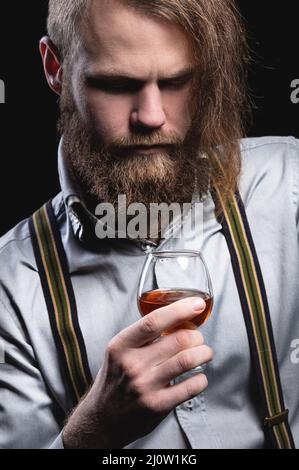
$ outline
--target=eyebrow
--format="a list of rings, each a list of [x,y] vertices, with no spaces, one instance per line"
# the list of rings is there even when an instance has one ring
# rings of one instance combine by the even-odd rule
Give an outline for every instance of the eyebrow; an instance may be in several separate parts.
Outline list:
[[[124,81],[132,81],[140,83],[145,83],[147,80],[143,78],[121,71],[114,70],[116,71],[103,72],[105,71],[100,71],[92,73],[86,73],[86,79],[89,84],[95,84],[98,82],[111,82],[109,83]],[[195,68],[189,67],[183,69],[168,76],[162,77],[157,82],[166,82],[178,80],[186,80],[190,79],[194,76],[195,72]]]

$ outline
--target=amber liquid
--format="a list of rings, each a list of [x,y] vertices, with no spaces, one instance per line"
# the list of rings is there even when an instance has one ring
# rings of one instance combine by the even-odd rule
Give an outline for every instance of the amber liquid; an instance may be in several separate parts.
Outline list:
[[[179,329],[195,329],[203,324],[211,314],[213,305],[213,298],[208,294],[199,290],[187,289],[171,289],[159,290],[159,289],[143,293],[139,300],[139,305],[143,316],[144,316],[159,308],[169,305],[184,298],[191,297],[200,297],[205,301],[206,305],[205,310],[191,320],[181,323],[171,330],[165,332],[164,335]]]

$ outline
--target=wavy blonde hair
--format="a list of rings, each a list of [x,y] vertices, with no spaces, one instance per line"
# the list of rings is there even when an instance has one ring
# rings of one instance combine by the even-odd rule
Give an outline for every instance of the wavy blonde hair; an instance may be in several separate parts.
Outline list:
[[[236,189],[241,171],[241,154],[239,141],[244,135],[244,118],[249,109],[247,93],[247,65],[249,58],[245,30],[241,17],[234,0],[116,0],[152,17],[170,21],[179,25],[185,32],[193,46],[194,56],[198,71],[193,90],[193,103],[196,109],[195,120],[197,130],[199,150],[207,156],[211,167],[212,184],[217,186],[225,199]],[[60,53],[62,61],[69,59],[75,44],[82,39],[81,28],[88,15],[89,6],[94,1],[100,1],[104,3],[108,0],[49,0],[48,33]]]

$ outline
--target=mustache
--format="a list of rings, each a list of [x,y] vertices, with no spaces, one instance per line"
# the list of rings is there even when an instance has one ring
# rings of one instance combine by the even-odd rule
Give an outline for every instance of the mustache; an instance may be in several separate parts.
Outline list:
[[[177,146],[178,147],[183,145],[183,141],[177,134],[173,133],[166,135],[160,132],[156,132],[149,135],[134,134],[134,135],[117,139],[114,140],[108,147],[115,150],[128,150],[131,148],[140,146],[145,147],[157,146],[168,147],[170,146],[173,147]]]

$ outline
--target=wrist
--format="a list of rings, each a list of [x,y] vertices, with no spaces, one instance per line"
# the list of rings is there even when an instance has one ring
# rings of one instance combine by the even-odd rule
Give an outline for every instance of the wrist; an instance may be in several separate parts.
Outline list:
[[[103,428],[102,420],[97,411],[97,407],[93,403],[88,395],[78,406],[73,412],[67,422],[62,432],[62,440],[65,449],[106,449],[111,447],[106,436],[108,435]]]

